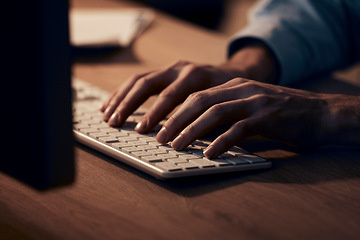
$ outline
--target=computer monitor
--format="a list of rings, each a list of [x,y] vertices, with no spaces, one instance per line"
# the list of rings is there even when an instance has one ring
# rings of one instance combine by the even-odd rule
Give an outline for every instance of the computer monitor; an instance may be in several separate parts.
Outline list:
[[[64,0],[34,0],[30,1],[22,0],[20,1],[3,1],[2,6],[1,23],[1,79],[1,134],[2,138],[1,145],[1,150],[0,170],[36,188],[43,189],[73,182],[74,176],[73,143],[71,113],[71,66],[69,39],[68,14],[68,2]]]

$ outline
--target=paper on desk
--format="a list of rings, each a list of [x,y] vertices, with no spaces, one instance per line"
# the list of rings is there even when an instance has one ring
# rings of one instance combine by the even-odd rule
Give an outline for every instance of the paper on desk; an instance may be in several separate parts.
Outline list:
[[[70,11],[70,41],[73,46],[90,47],[115,46],[127,47],[138,35],[144,31],[147,26],[151,23],[154,17],[153,11],[146,9],[74,9]]]

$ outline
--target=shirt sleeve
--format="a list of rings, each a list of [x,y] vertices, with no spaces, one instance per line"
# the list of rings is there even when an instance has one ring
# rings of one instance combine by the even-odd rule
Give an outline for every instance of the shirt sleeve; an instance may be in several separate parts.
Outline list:
[[[350,45],[348,43],[348,28],[346,12],[340,0],[266,0],[260,2],[252,11],[249,23],[242,31],[236,34],[229,46],[229,57],[241,48],[241,43],[246,39],[256,39],[262,41],[271,49],[279,64],[279,84],[284,85],[289,85],[300,80],[319,73],[326,72],[349,65],[351,61]]]

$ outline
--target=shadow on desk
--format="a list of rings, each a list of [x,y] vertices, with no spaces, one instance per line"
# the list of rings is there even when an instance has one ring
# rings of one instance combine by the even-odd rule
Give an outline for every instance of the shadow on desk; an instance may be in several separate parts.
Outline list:
[[[93,150],[81,145],[79,147],[88,152],[114,165],[152,183],[162,187],[172,192],[185,197],[193,197],[233,186],[250,182],[261,182],[289,184],[313,184],[325,181],[330,181],[351,178],[360,178],[360,149],[319,149],[304,153],[298,153],[290,151],[291,147],[273,141],[261,140],[254,140],[246,143],[244,148],[263,156],[268,151],[276,154],[274,155],[291,156],[289,157],[267,157],[272,160],[273,166],[269,169],[244,172],[240,172],[221,174],[166,180],[158,180],[142,172]]]

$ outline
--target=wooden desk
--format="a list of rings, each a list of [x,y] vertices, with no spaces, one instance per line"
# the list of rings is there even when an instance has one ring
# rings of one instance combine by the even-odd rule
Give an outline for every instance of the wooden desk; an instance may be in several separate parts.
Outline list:
[[[82,146],[76,146],[77,178],[73,185],[44,192],[38,192],[0,173],[0,239],[358,239],[360,235],[360,150],[323,149],[305,153],[299,153],[288,147],[274,142],[249,140],[244,147],[264,157],[272,159],[274,167],[269,170],[246,173],[239,173],[178,180],[166,182],[158,181],[138,171]],[[207,63],[218,63],[224,59],[227,40],[225,36],[209,32],[169,17],[159,14],[154,23],[131,48],[117,51],[112,55],[95,60],[79,61],[74,65],[74,75],[111,91],[133,72],[142,72],[178,59],[185,59]],[[359,91],[356,87],[333,80],[329,86]],[[118,6],[119,2],[111,2],[112,6]],[[311,85],[306,88],[317,88]]]

